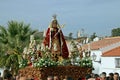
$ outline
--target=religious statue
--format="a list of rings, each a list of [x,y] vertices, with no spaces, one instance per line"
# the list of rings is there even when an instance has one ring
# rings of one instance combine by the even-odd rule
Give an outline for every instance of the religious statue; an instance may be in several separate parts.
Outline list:
[[[49,48],[53,57],[53,60],[54,58],[56,62],[60,56],[61,57],[65,59],[67,59],[69,54],[67,46],[65,41],[64,36],[62,32],[61,27],[58,23],[58,21],[56,19],[56,14],[55,16],[54,14],[53,19],[49,27],[46,32],[45,37],[45,39],[43,41],[44,46]]]

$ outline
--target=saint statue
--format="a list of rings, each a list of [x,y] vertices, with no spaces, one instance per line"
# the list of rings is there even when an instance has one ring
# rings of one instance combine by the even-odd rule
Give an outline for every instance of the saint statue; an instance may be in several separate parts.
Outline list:
[[[59,25],[57,20],[56,19],[56,14],[55,16],[54,14],[53,19],[46,32],[45,37],[43,41],[44,46],[49,48],[53,57],[53,58],[57,59],[56,62],[60,56],[61,57],[65,59],[67,59],[69,54],[67,46],[65,41],[64,36],[61,29],[60,25]]]

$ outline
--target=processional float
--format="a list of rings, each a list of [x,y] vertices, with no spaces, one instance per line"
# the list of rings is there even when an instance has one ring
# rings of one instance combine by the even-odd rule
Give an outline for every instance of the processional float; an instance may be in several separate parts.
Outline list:
[[[28,47],[25,47],[24,51],[23,52],[23,60],[21,60],[20,65],[19,75],[20,74],[28,78],[29,77],[34,78],[40,80],[40,79],[45,80],[46,80],[48,76],[57,76],[61,78],[61,80],[67,76],[67,77],[71,77],[75,80],[79,79],[77,78],[82,78],[86,76],[84,75],[91,73],[92,69],[92,61],[90,57],[90,53],[91,52],[82,50],[81,45],[78,49],[78,46],[76,42],[74,40],[70,41],[70,47],[68,50],[68,44],[66,44],[66,41],[62,32],[62,28],[59,24],[56,18],[56,15],[54,15],[52,20],[47,30],[44,34],[44,39],[42,43],[40,44],[36,44],[36,40],[34,39],[34,35],[31,35],[30,39],[30,43]]]

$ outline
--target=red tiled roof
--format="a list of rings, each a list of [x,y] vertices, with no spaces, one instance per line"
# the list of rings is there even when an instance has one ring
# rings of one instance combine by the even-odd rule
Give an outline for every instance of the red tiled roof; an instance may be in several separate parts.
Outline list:
[[[90,44],[90,49],[93,50],[97,50],[104,47],[108,46],[115,43],[120,42],[120,37],[108,37],[110,38],[105,38],[101,40],[92,42]],[[88,49],[88,44],[84,44],[86,45],[83,45],[83,49]]]
[[[112,56],[116,57],[114,56],[120,56],[120,46],[118,47],[113,49],[106,52],[104,52],[102,56],[105,57],[114,57]]]

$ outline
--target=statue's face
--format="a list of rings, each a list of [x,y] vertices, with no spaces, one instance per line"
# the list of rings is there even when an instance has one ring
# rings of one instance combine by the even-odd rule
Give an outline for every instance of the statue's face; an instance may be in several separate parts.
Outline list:
[[[57,21],[55,19],[52,23],[52,27],[55,28],[57,27]]]

